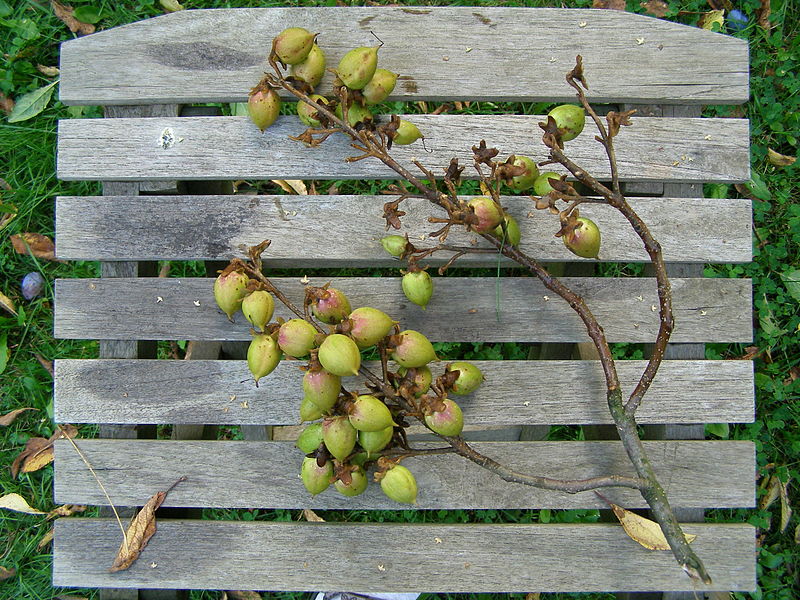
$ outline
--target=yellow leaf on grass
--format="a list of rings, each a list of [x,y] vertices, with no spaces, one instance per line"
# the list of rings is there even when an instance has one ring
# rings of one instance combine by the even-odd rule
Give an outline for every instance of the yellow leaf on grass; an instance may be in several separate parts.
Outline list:
[[[37,549],[41,549],[48,545],[53,539],[54,535],[54,529],[52,526],[48,531],[42,538],[37,545]]]
[[[0,306],[15,316],[17,316],[17,313],[15,309],[13,301],[2,293],[0,293]]]
[[[21,512],[29,514],[46,514],[41,511],[35,509],[29,506],[22,496],[15,493],[11,493],[0,497],[0,508],[11,510],[17,512]]]
[[[775,151],[768,147],[768,159],[771,164],[782,167],[789,166],[796,162],[796,157],[781,154]]]
[[[175,12],[179,11],[184,10],[184,6],[183,6],[176,0],[159,0],[162,7],[168,12]]]
[[[290,194],[308,195],[308,191],[305,183],[301,180],[270,180],[274,183]]]
[[[26,407],[24,408],[20,408],[9,412],[4,415],[0,416],[0,426],[8,426],[13,423],[17,416],[23,412],[37,409],[30,407]]]
[[[316,514],[313,510],[309,509],[303,509],[303,515],[306,520],[310,522],[325,522],[323,518]]]
[[[635,541],[646,548],[653,550],[670,550],[669,545],[658,523],[652,521],[612,503],[608,503],[615,515],[619,520],[628,536]],[[696,535],[689,534],[684,536],[689,544],[696,538]]]

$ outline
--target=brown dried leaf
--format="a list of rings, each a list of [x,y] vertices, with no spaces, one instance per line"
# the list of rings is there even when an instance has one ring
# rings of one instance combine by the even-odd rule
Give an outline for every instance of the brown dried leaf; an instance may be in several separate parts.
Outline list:
[[[0,91],[0,110],[1,110],[8,115],[12,112],[15,105],[14,99],[8,97]]]
[[[761,499],[759,502],[759,509],[764,510],[768,509],[780,496],[780,489],[782,485],[780,479],[774,475],[770,475],[766,481],[766,486],[763,482],[761,487],[766,487],[767,492]]]
[[[609,505],[621,524],[627,535],[632,539],[644,547],[653,550],[669,550],[670,547],[659,525],[654,521],[645,518],[637,514],[627,510],[615,504],[608,502]],[[696,535],[685,535],[686,543],[691,543],[697,536]]]
[[[20,254],[25,255],[31,254],[37,258],[51,261],[55,260],[55,249],[53,241],[48,237],[38,233],[24,232],[26,233],[12,235],[10,238],[15,251]]]
[[[33,354],[42,367],[47,370],[51,377],[54,377],[53,361],[45,359],[45,358],[38,354]]]
[[[593,4],[592,7],[598,9],[610,9],[619,10],[623,11],[626,10],[626,0],[593,0]]]
[[[70,6],[61,4],[56,0],[51,0],[50,4],[55,14],[73,33],[77,33],[79,35],[88,35],[94,33],[95,29],[94,25],[82,22],[76,19],[73,15],[73,8]]]
[[[663,18],[667,13],[669,9],[669,5],[662,0],[649,0],[646,2],[639,3],[645,9],[647,13],[655,16],[659,18]]]
[[[258,592],[252,591],[234,591],[230,590],[226,592],[226,593],[229,600],[262,600],[262,596]]]
[[[621,127],[624,126],[631,126],[632,124],[630,117],[637,112],[636,109],[620,112],[612,111],[608,112],[606,117],[609,128],[609,136],[613,138],[618,134]]]
[[[782,167],[789,166],[793,164],[797,160],[796,157],[781,154],[775,151],[768,147],[768,158],[769,162],[775,166]]]
[[[18,314],[15,309],[13,301],[4,294],[0,293],[0,306],[7,311],[16,316]]]
[[[88,506],[84,505],[65,504],[54,509],[50,511],[47,515],[47,520],[57,517],[63,517],[70,516],[74,514],[84,512]]]
[[[17,512],[21,512],[29,514],[46,514],[41,511],[31,508],[23,497],[15,493],[10,493],[0,497],[0,509],[8,509]]]
[[[14,460],[11,466],[12,477],[16,477],[21,468],[22,472],[32,472],[40,469],[52,462],[54,455],[52,446],[55,440],[68,436],[72,438],[76,437],[78,433],[77,429],[72,425],[62,425],[63,431],[59,430],[48,439],[35,437],[28,440],[24,449]]]
[[[325,522],[323,518],[316,514],[313,510],[309,509],[303,509],[303,515],[306,521],[313,522]]]
[[[4,567],[0,566],[0,581],[13,577],[16,573],[16,568],[12,567],[13,568],[8,569]]]
[[[291,194],[307,195],[308,191],[304,182],[300,180],[270,180],[285,191]]]
[[[31,407],[22,408],[16,409],[4,415],[0,416],[0,426],[8,426],[13,423],[17,416],[23,412],[31,410],[39,410]]]
[[[54,527],[51,527],[42,538],[37,545],[37,548],[41,550],[43,548],[49,544],[53,540],[54,534]]]
[[[760,7],[757,11],[757,21],[760,26],[767,31],[771,30],[772,26],[771,21],[770,23],[771,7],[770,0],[761,0]]]
[[[779,530],[782,534],[788,526],[793,511],[790,506],[789,501],[788,489],[789,479],[786,482],[781,484],[780,488],[781,518]]]
[[[60,71],[58,67],[52,66],[48,66],[37,64],[37,70],[43,74],[48,77],[55,77],[59,75]]]
[[[137,559],[149,541],[156,532],[155,512],[166,498],[167,492],[158,492],[153,495],[132,520],[125,534],[125,539],[118,552],[110,571],[115,572],[128,569]]]

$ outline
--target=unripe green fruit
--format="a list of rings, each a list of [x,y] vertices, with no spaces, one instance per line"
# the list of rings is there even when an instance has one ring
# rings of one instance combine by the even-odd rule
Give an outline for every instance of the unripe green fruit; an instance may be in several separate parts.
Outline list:
[[[256,290],[243,299],[241,307],[243,313],[246,319],[257,329],[263,333],[265,327],[272,317],[274,312],[274,300],[271,294],[264,290]]]
[[[314,116],[317,114],[317,109],[303,101],[298,101],[297,108],[298,117],[302,123],[310,127],[320,127],[321,123],[319,119]],[[319,104],[327,106],[328,105],[328,101],[325,97],[318,94],[312,94],[309,98]]]
[[[561,178],[560,174],[553,172],[545,172],[538,176],[534,184],[534,193],[538,196],[544,196],[550,193],[554,189],[549,182],[550,179],[560,180]]]
[[[362,94],[367,105],[373,105],[378,104],[386,100],[394,89],[398,75],[388,70],[378,68],[375,72],[372,78],[362,90]]]
[[[381,243],[384,249],[391,255],[395,257],[401,257],[407,246],[408,242],[404,236],[396,235],[389,235],[381,239]]]
[[[352,323],[352,327],[350,335],[360,349],[366,348],[376,344],[388,334],[396,322],[384,312],[374,308],[368,307],[359,307],[349,314],[349,318]]]
[[[335,488],[341,493],[346,496],[351,497],[359,495],[365,491],[368,485],[368,481],[364,468],[360,467],[350,472],[351,480],[349,485],[343,484],[345,483],[338,478],[334,483]]]
[[[305,59],[298,63],[292,65],[290,71],[290,75],[295,78],[305,82],[314,89],[321,81],[325,72],[326,60],[324,53],[320,47],[314,43]]]
[[[257,383],[261,377],[265,376],[272,372],[278,365],[282,356],[282,352],[275,341],[273,337],[267,334],[256,334],[248,347],[247,358],[247,364]]]
[[[346,318],[350,313],[352,309],[349,301],[345,294],[339,290],[334,288],[328,288],[322,293],[322,297],[315,298],[311,305],[313,315],[321,321],[327,324],[337,324]]]
[[[460,435],[463,429],[463,415],[461,410],[457,403],[447,397],[443,402],[446,408],[442,411],[433,412],[425,416],[425,422],[431,430],[441,435],[451,437]]]
[[[424,137],[416,125],[408,121],[401,119],[397,130],[393,139],[393,143],[399,145],[408,145]]]
[[[339,78],[347,88],[361,90],[367,85],[374,75],[377,67],[377,55],[379,47],[362,47],[351,50],[345,54],[340,61],[336,71]]]
[[[358,442],[362,449],[364,449],[369,456],[382,450],[390,443],[393,435],[394,428],[390,426],[385,429],[377,431],[358,431]]]
[[[231,319],[241,306],[249,279],[244,273],[234,271],[221,274],[215,281],[213,289],[215,300],[220,309]]]
[[[305,454],[309,454],[315,451],[323,441],[322,428],[322,423],[313,423],[304,429],[298,437],[295,445]]]
[[[601,243],[601,234],[599,229],[595,223],[589,219],[584,217],[578,217],[577,220],[580,224],[578,228],[562,236],[565,246],[572,252],[578,256],[586,258],[597,258]]]
[[[305,397],[301,402],[299,411],[300,413],[300,422],[314,421],[322,417],[325,412],[307,397]]]
[[[277,340],[278,344],[283,352],[292,357],[298,358],[308,355],[311,350],[314,346],[317,333],[316,328],[310,323],[304,319],[296,318],[285,322],[280,327]]]
[[[310,457],[305,457],[301,467],[301,478],[305,487],[312,495],[316,495],[324,491],[329,487],[333,474],[333,465],[331,461],[327,461],[323,467],[318,466],[316,458]]]
[[[525,166],[526,172],[521,175],[513,177],[510,186],[516,191],[523,191],[532,188],[536,179],[539,175],[539,171],[535,162],[527,156],[516,156],[514,163],[517,166]]]
[[[341,390],[341,378],[324,370],[314,372],[309,370],[305,374],[303,378],[302,385],[305,399],[307,399],[317,406],[320,410],[325,411],[330,410],[335,404]]]
[[[274,89],[260,89],[256,88],[250,95],[248,99],[247,109],[250,117],[253,122],[262,132],[275,122],[280,112],[281,100],[277,93]]]
[[[547,114],[555,120],[557,126],[561,132],[561,140],[565,142],[575,139],[583,130],[585,123],[585,113],[583,108],[575,105],[566,104],[555,107]]]
[[[403,275],[401,282],[403,291],[408,300],[419,306],[424,310],[432,297],[433,289],[433,282],[431,276],[425,271],[418,271],[416,272],[409,272]]]
[[[390,357],[402,366],[409,368],[421,367],[432,361],[437,359],[435,352],[430,341],[422,334],[413,330],[406,330],[398,334],[400,342],[393,350]]]
[[[481,384],[485,378],[480,369],[471,363],[470,362],[454,362],[447,365],[446,370],[448,372],[459,371],[459,374],[450,391],[452,393],[458,395],[466,395],[475,391]]]
[[[372,119],[372,114],[370,110],[364,106],[354,101],[350,106],[347,112],[347,122],[351,127],[355,127],[359,123]],[[334,112],[340,119],[344,120],[342,109],[342,105],[338,104],[336,107]]]
[[[395,425],[391,413],[386,405],[379,399],[374,396],[368,394],[359,396],[354,402],[349,413],[349,421],[354,428],[360,431],[366,431],[371,432],[384,430],[388,427]]]
[[[315,35],[303,28],[298,27],[294,27],[283,30],[275,39],[273,47],[276,55],[280,61],[287,65],[294,65],[304,60],[309,54],[314,44]]]
[[[347,417],[341,416],[328,418],[322,421],[323,440],[329,453],[342,463],[353,450],[355,446],[357,438],[357,431],[350,423]]]
[[[412,381],[418,388],[414,396],[418,398],[425,394],[430,388],[432,381],[432,374],[430,368],[425,365],[411,369],[412,373]],[[401,366],[398,370],[398,374],[404,377],[411,370]]]
[[[513,247],[518,247],[521,240],[521,233],[518,222],[510,215],[506,214],[504,218],[506,224],[505,243]],[[494,236],[502,240],[504,235],[503,233],[502,224],[497,226],[493,232]]]
[[[358,347],[352,339],[342,334],[332,334],[325,338],[319,349],[318,358],[320,363],[325,370],[337,376],[357,375],[361,362],[361,357]]]
[[[478,218],[478,223],[471,225],[471,228],[478,233],[488,233],[495,229],[502,221],[503,217],[502,209],[490,198],[485,196],[480,196],[472,199],[468,202],[474,213]]]
[[[412,473],[405,467],[401,465],[396,465],[387,470],[380,482],[382,490],[386,496],[395,501],[400,503],[415,504],[418,492],[417,483]]]

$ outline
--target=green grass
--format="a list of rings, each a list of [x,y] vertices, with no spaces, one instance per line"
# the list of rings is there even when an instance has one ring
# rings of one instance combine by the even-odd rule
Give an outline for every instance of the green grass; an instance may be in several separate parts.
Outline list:
[[[754,208],[755,260],[749,265],[708,265],[706,276],[752,278],[759,354],[756,360],[757,422],[731,426],[729,436],[755,442],[758,452],[759,474],[778,474],[783,480],[800,481],[800,408],[800,383],[789,374],[799,368],[800,292],[791,283],[800,265],[800,179],[797,165],[780,168],[768,163],[767,148],[796,157],[800,115],[798,68],[800,57],[796,0],[772,0],[772,32],[766,33],[754,23],[759,0],[746,0],[735,6],[750,16],[750,24],[737,36],[750,39],[752,101],[743,107],[708,107],[706,116],[746,115],[751,121]],[[12,189],[0,192],[0,204],[14,204],[18,216],[0,233],[0,291],[16,300],[19,318],[0,311],[0,338],[7,337],[9,360],[0,380],[0,414],[21,406],[37,408],[0,431],[2,460],[8,465],[30,437],[52,435],[52,381],[39,359],[96,357],[97,342],[52,339],[52,283],[55,279],[97,276],[97,263],[52,263],[14,254],[8,239],[11,234],[31,231],[53,236],[53,197],[57,195],[90,195],[99,193],[99,184],[62,182],[54,177],[56,119],[100,116],[99,108],[66,108],[54,100],[40,116],[14,125],[0,120],[0,176]],[[0,52],[8,57],[0,66],[0,92],[15,98],[50,82],[35,65],[58,65],[58,43],[73,37],[44,2],[32,0],[0,0]],[[61,592],[50,587],[50,547],[37,548],[51,524],[40,517],[2,511],[0,523],[0,566],[17,568],[15,577],[0,583],[0,598],[49,599]],[[800,596],[797,578],[800,562],[794,540],[798,519],[793,517],[784,533],[776,531],[781,509],[777,503],[767,510],[714,511],[709,518],[752,524],[760,528],[759,574],[760,590],[755,594],[736,594],[737,598],[786,600]],[[496,522],[595,520],[594,511],[378,511],[368,518],[387,521]],[[157,0],[75,0],[73,4],[96,6],[105,17],[97,24],[100,30],[161,14]],[[6,469],[0,477],[4,493],[20,493],[36,509],[52,509],[52,466],[37,472],[11,479]],[[528,348],[515,344],[442,344],[436,349],[445,356],[469,358],[524,358]],[[206,517],[245,520],[298,518],[296,511],[207,511]],[[509,111],[531,114],[544,112],[549,105],[475,102],[466,111],[488,113]],[[668,19],[692,25],[708,5],[700,0],[670,3]],[[30,302],[22,301],[17,284],[30,271],[40,271],[48,283],[42,296]],[[198,1],[184,3],[190,8],[237,6],[326,5],[334,2],[296,3]],[[743,345],[707,345],[707,358],[736,358],[748,352]],[[386,182],[347,182],[339,182],[340,193],[380,193]],[[642,265],[603,265],[602,273],[609,276],[639,276]],[[203,275],[203,263],[172,263],[172,276]],[[706,195],[730,199],[742,195],[733,185],[706,185]],[[639,345],[617,344],[614,348],[615,357],[640,358],[645,350]],[[558,427],[550,435],[557,439],[579,439],[583,433],[576,427]],[[329,520],[364,520],[366,512],[325,512]],[[219,592],[192,592],[191,598],[220,598]],[[421,109],[416,106],[391,105],[386,108],[410,113]],[[269,594],[276,598],[309,598],[310,594]],[[546,2],[504,2],[511,5],[546,6]],[[94,597],[92,590],[70,590],[73,595]],[[81,427],[83,437],[95,435],[95,427]],[[606,593],[583,596],[595,600],[610,598]],[[642,12],[638,2],[630,1],[627,9]],[[493,5],[498,2],[458,2],[453,4]],[[591,1],[568,2],[569,6],[586,7]],[[237,428],[228,428],[224,435],[237,438]],[[790,500],[796,507],[797,493],[790,486]],[[462,598],[458,595],[425,595],[432,598]]]

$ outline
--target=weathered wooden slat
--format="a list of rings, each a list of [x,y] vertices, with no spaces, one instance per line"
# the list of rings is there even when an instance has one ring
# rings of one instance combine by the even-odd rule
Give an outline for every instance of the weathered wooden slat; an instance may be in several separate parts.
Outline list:
[[[436,279],[434,295],[425,312],[407,301],[397,278],[334,278],[333,286],[347,293],[353,307],[373,305],[400,321],[401,327],[423,331],[432,341],[525,341],[536,342],[587,341],[585,327],[569,306],[534,278],[468,278],[446,277]],[[151,279],[85,279],[56,281],[55,337],[73,339],[191,339],[248,340],[250,327],[239,312],[231,324],[214,303],[211,279],[155,278]],[[751,281],[744,279],[673,279],[672,284],[676,328],[671,339],[676,342],[716,342],[751,341]],[[652,342],[659,327],[655,279],[646,278],[565,278],[564,282],[584,298],[612,342]],[[296,305],[302,305],[303,285],[299,278],[275,278],[274,282]],[[276,317],[293,318],[282,305],[276,308]],[[311,285],[323,285],[327,280],[312,278]],[[499,323],[496,309],[499,303]]]
[[[111,422],[117,423],[252,424],[286,425],[298,423],[302,373],[297,367],[301,362],[285,361],[256,388],[244,361],[216,360],[194,361],[172,360],[63,360],[55,362],[54,419],[59,422],[82,423]],[[488,426],[554,424],[610,424],[604,379],[599,361],[472,361],[487,377],[476,393],[458,399],[467,423]],[[664,423],[747,422],[753,421],[753,364],[749,361],[676,361],[664,361],[636,417],[640,424]],[[617,361],[617,367],[623,390],[632,390],[647,361]],[[347,386],[351,391],[362,386],[362,380],[354,378]],[[444,361],[431,369],[437,377],[444,369]],[[379,374],[380,365],[367,362],[367,366]],[[580,392],[575,391],[575,381],[580,382]]]
[[[101,477],[106,490],[115,503],[142,504],[157,490],[165,489],[182,476],[188,477],[168,495],[164,505],[180,507],[307,508],[369,510],[403,508],[383,495],[379,485],[370,485],[365,493],[355,498],[346,498],[332,488],[312,498],[297,478],[303,454],[290,442],[198,441],[134,441],[83,440],[81,450]],[[704,507],[751,507],[755,501],[755,451],[752,442],[669,441],[645,443],[646,450],[673,506]],[[414,473],[419,485],[418,507],[427,509],[538,508],[600,509],[607,506],[594,493],[566,494],[502,481],[499,477],[457,455],[438,455],[404,459],[403,463]],[[620,442],[473,442],[475,449],[521,472],[559,478],[580,479],[613,474],[636,476],[632,466]],[[68,441],[57,446],[55,497],[58,503],[85,504],[107,504],[107,498]],[[607,498],[623,506],[640,508],[648,506],[636,490],[608,490]],[[418,447],[442,447],[441,443],[421,443]]]
[[[318,41],[333,68],[349,48],[376,44],[372,31],[385,43],[380,53],[380,66],[402,74],[392,99],[549,101],[575,99],[571,89],[564,82],[564,76],[574,65],[576,54],[582,54],[595,100],[609,103],[623,99],[633,102],[674,100],[678,103],[742,103],[748,100],[748,57],[746,41],[639,15],[581,10],[510,8],[311,8],[206,10],[151,19],[62,44],[61,57],[62,80],[60,98],[65,104],[103,104],[157,102],[242,101],[268,67],[266,60],[273,37],[286,27],[302,26],[320,34]],[[327,75],[321,89],[328,92],[333,75]]]
[[[399,264],[379,245],[386,228],[381,209],[387,196],[241,196],[61,197],[56,200],[56,240],[58,257],[67,260],[219,260],[237,256],[246,257],[245,247],[255,245],[263,239],[273,240],[267,256],[271,265],[291,267],[389,266]],[[751,202],[746,199],[696,199],[629,198],[631,203],[661,244],[666,261],[701,262],[749,262],[752,257]],[[553,234],[559,229],[558,220],[545,211],[534,210],[529,196],[504,196],[501,203],[520,224],[522,235],[521,249],[540,260],[566,261],[576,259]],[[633,262],[649,259],[638,238],[618,211],[605,205],[586,205],[580,213],[595,220],[603,234],[601,260]],[[404,228],[396,233],[407,233],[414,244],[433,245],[427,235],[431,230],[427,216],[444,216],[444,210],[418,198],[404,201]],[[497,255],[475,254],[460,258],[458,265],[496,265]],[[455,229],[448,238],[449,245],[467,245],[473,239],[488,247],[479,237]],[[336,243],[330,243],[334,231]]]
[[[132,119],[81,119],[60,121],[58,139],[58,178],[65,180],[115,179],[120,180],[161,179],[201,180],[206,179],[326,179],[397,178],[396,173],[375,159],[347,163],[344,158],[358,154],[343,135],[335,135],[315,149],[287,139],[287,135],[299,135],[305,128],[296,117],[284,116],[263,134],[245,117],[199,117]],[[741,119],[633,118],[633,125],[614,139],[620,177],[627,181],[665,180],[682,181],[747,181],[749,177],[749,153],[748,120]],[[393,157],[415,169],[409,161],[416,157],[436,174],[443,174],[452,157],[458,157],[464,165],[474,164],[471,148],[483,139],[504,154],[525,154],[540,162],[548,157],[539,133],[540,116],[516,115],[412,115],[407,118],[418,125],[427,138],[427,153],[419,143],[392,149]],[[585,169],[600,178],[610,178],[608,160],[590,125],[569,147],[568,155]],[[160,141],[166,129],[175,141],[166,150]],[[474,169],[467,168],[463,176],[474,177]]]
[[[187,588],[281,590],[378,589],[387,592],[411,592],[429,588],[442,592],[526,592],[533,586],[542,591],[691,590],[698,585],[685,575],[669,552],[648,551],[628,538],[618,525],[593,525],[573,524],[533,525],[304,523],[159,520],[158,531],[131,569],[111,574],[108,570],[120,546],[120,531],[115,520],[77,518],[56,520],[53,583],[58,586],[176,587]],[[690,524],[685,530],[698,536],[692,545],[715,582],[710,589],[755,590],[755,528],[745,524]]]

